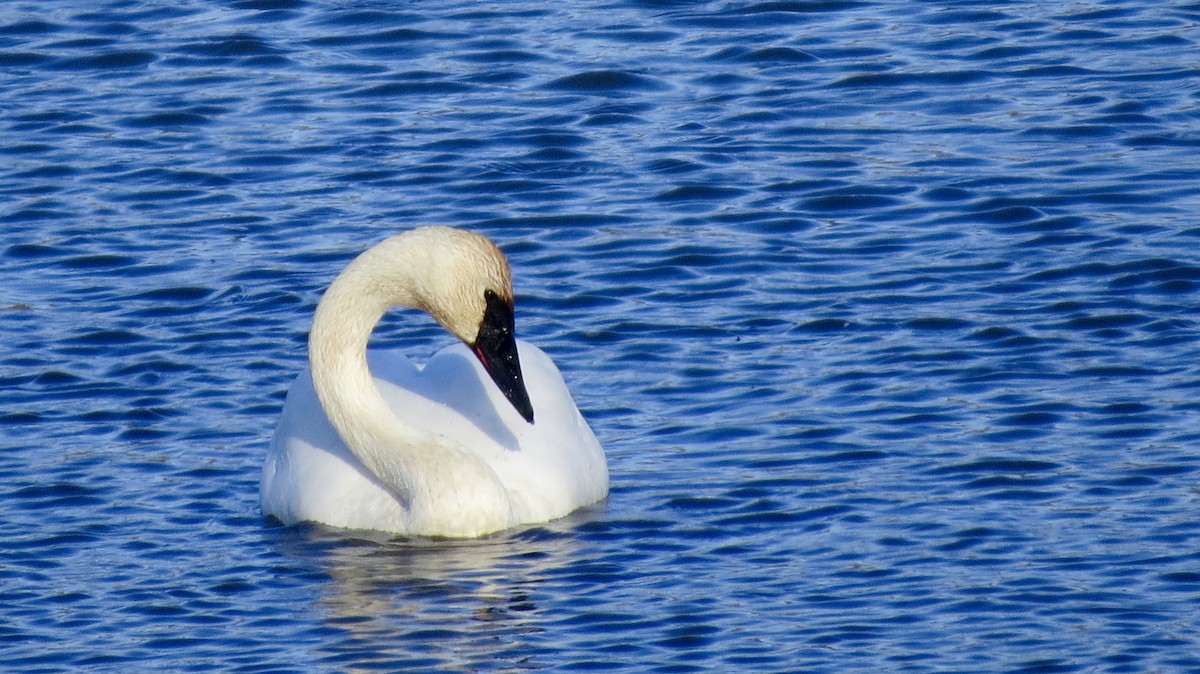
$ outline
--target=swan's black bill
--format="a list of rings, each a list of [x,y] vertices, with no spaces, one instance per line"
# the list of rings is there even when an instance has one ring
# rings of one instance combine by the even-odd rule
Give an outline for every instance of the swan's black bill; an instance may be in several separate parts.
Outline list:
[[[514,331],[514,320],[513,307],[492,291],[485,291],[486,309],[473,349],[476,355],[500,390],[527,422],[534,423],[534,413],[524,382],[520,366]]]

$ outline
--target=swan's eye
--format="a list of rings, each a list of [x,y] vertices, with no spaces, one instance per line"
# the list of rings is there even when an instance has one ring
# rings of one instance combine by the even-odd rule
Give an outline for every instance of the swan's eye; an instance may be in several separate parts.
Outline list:
[[[484,291],[484,297],[486,304],[485,313],[481,323],[481,331],[486,329],[490,334],[506,337],[512,334],[514,329],[514,313],[512,304],[501,299],[495,291],[489,289]]]
[[[483,342],[490,345],[494,345],[502,341],[507,341],[512,339],[514,332],[514,316],[512,304],[504,300],[495,292],[489,289],[484,291],[484,296],[486,303],[485,311],[480,324],[477,342]]]

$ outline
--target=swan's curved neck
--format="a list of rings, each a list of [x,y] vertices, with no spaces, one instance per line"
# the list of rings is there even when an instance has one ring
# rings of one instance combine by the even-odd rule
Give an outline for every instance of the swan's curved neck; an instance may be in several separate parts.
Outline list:
[[[386,442],[404,439],[404,444],[417,444],[417,431],[398,422],[377,390],[367,364],[366,351],[373,328],[392,305],[412,305],[414,298],[385,294],[379,281],[380,271],[372,262],[369,250],[352,262],[331,284],[316,309],[309,338],[309,362],[314,388],[329,420],[347,445],[366,467],[402,494],[410,490],[403,482],[405,473],[394,476],[386,475],[396,462],[382,462],[377,449]]]
[[[409,524],[414,533],[461,534],[474,535],[472,529],[493,530],[504,528],[509,512],[507,494],[491,468],[465,448],[456,446],[434,432],[412,426],[393,413],[377,389],[365,356],[371,332],[382,317],[391,307],[423,308],[416,291],[418,270],[422,269],[422,256],[387,242],[360,255],[334,280],[317,307],[309,338],[309,360],[313,385],[326,416],[353,455],[396,495],[413,521]],[[473,493],[464,499],[461,493],[467,484]],[[446,502],[458,504],[447,512]]]

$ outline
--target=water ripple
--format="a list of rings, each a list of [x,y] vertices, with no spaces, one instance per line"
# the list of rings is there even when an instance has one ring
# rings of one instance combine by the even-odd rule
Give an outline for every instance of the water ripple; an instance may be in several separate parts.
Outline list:
[[[214,668],[233,671],[582,669],[812,671],[1181,671],[1199,668],[1196,494],[1198,295],[1195,70],[1179,60],[1195,43],[1195,8],[1165,4],[935,6],[880,2],[636,2],[553,6],[323,7],[297,0],[246,0],[215,8],[188,0],[168,6],[7,3],[0,12],[0,222],[0,386],[0,480],[0,597],[6,665],[34,671]],[[256,504],[258,469],[288,383],[302,367],[311,310],[330,278],[360,249],[396,230],[437,222],[470,227],[493,235],[513,260],[520,332],[552,353],[609,453],[614,486],[609,501],[564,520],[476,541],[416,541],[263,522]],[[423,357],[447,342],[435,324],[407,313],[386,318],[374,339]]]

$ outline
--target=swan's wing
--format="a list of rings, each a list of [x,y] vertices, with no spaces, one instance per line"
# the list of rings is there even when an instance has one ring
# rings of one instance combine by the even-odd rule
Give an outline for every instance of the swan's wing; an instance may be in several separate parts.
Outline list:
[[[547,354],[533,344],[518,342],[522,370],[535,412],[536,425],[526,428],[522,441],[523,452],[528,455],[533,481],[530,491],[545,500],[547,509],[558,509],[564,514],[574,509],[603,499],[608,494],[608,469],[603,449],[590,427],[578,409],[559,369]]]
[[[529,424],[502,394],[469,348],[457,343],[438,352],[418,374],[401,378],[392,377],[380,388],[396,414],[417,419],[423,427],[438,429],[445,439],[467,449],[490,465],[508,489],[515,506],[526,510],[525,520],[551,519],[604,498],[608,489],[608,471],[602,447],[577,408],[558,368],[546,353],[534,345],[517,340],[522,372],[535,412],[535,424]]]
[[[290,388],[264,464],[260,492],[260,501],[263,512],[288,524],[311,521],[347,528],[371,528],[387,530],[401,530],[406,514],[392,492],[365,469],[349,451],[328,421],[313,388],[309,374],[305,372],[299,375]]]

